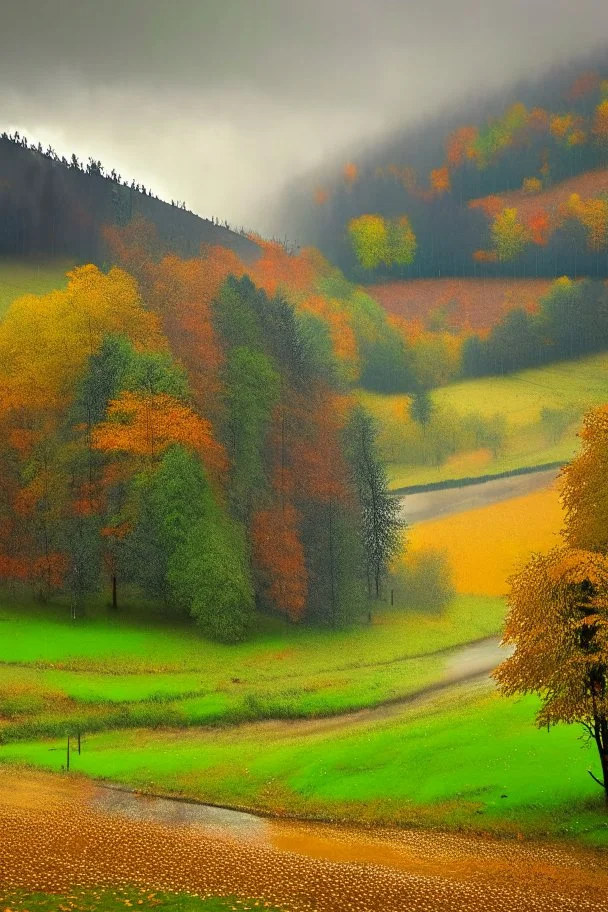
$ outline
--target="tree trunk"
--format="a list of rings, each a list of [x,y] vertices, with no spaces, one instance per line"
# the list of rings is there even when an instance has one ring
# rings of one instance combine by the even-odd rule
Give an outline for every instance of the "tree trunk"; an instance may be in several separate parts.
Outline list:
[[[117,579],[116,574],[112,574],[112,606],[113,610],[117,610],[118,606],[117,595]]]
[[[589,770],[589,774],[597,784],[601,786],[603,790],[606,807],[608,810],[608,720],[605,716],[594,715],[593,736],[596,743],[602,771],[602,781]]]

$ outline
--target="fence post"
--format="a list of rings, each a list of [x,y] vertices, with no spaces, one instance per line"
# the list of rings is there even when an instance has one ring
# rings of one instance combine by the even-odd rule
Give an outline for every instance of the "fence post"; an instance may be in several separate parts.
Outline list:
[[[70,735],[68,735],[67,738],[67,747],[66,764],[66,768],[68,772],[70,769]]]

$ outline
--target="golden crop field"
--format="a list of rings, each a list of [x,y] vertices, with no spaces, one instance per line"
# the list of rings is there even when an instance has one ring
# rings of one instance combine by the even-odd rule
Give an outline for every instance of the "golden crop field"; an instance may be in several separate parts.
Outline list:
[[[457,592],[470,594],[503,595],[508,591],[507,579],[533,552],[546,550],[560,543],[559,533],[563,522],[563,514],[556,484],[550,488],[498,503],[415,525],[409,532],[409,553],[431,550],[443,552],[449,560]]]

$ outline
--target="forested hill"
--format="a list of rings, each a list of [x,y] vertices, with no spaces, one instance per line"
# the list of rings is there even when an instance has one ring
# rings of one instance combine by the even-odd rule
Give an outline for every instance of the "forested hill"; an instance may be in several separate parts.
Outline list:
[[[537,82],[519,85],[483,102],[469,102],[393,136],[371,148],[351,148],[332,169],[303,176],[284,200],[277,226],[302,243],[314,245],[355,279],[377,281],[387,277],[506,276],[547,277],[608,276],[608,54],[552,73]]]
[[[101,264],[107,253],[102,230],[104,226],[123,226],[139,216],[153,225],[165,249],[187,256],[197,254],[202,244],[223,246],[232,250],[244,261],[255,259],[259,252],[257,245],[242,233],[198,216],[184,208],[183,204],[165,203],[140,184],[124,182],[116,172],[106,174],[100,162],[90,159],[88,164],[80,163],[74,155],[70,161],[60,157],[50,148],[44,152],[41,146],[31,147],[23,137],[1,134],[0,139],[0,255],[26,257],[64,257]]]

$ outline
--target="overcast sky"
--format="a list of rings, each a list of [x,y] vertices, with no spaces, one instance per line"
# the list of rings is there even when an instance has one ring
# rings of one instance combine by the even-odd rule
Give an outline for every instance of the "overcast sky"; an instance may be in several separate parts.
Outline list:
[[[0,129],[17,129],[63,153],[74,151],[85,160],[90,155],[147,185],[166,198],[185,199],[194,211],[265,230],[268,199],[275,198],[282,184],[353,143],[354,147],[480,87],[491,89],[608,43],[608,2],[604,0],[268,0],[3,0],[0,30]]]

